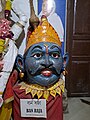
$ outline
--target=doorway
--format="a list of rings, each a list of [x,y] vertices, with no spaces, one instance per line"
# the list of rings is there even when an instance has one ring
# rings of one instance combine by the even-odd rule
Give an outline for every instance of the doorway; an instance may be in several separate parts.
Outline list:
[[[66,50],[69,54],[69,63],[67,67],[68,74],[66,78],[66,87],[68,91],[68,96],[90,96],[90,0],[67,0],[67,22],[66,39]]]

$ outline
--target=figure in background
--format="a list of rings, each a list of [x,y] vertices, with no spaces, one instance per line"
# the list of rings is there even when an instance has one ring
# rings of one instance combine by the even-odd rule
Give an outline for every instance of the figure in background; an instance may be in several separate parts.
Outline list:
[[[13,23],[11,19],[10,18],[11,14],[12,0],[1,0],[0,3],[0,9],[1,7],[0,16],[0,52],[1,58],[3,62],[4,63],[3,68],[0,72],[0,107],[1,107],[3,103],[3,99],[2,97],[4,93],[4,91],[10,75],[13,69],[14,64],[16,57],[18,53],[18,49],[23,39],[23,35],[26,35],[22,33],[27,21],[27,17],[22,13],[17,13],[19,17],[19,19],[16,23],[12,24]]]
[[[18,14],[19,12],[24,13],[25,16],[26,14],[27,18],[27,23],[24,28],[25,34],[25,36],[21,45],[19,48],[19,54],[23,55],[26,47],[26,42],[27,34],[29,23],[29,19],[31,15],[30,7],[30,3],[29,0],[13,0],[12,5],[13,10],[15,10]],[[16,15],[15,15],[13,11],[10,12],[12,12],[12,16],[11,19],[15,21],[18,21],[18,19]],[[33,0],[35,10],[36,16],[37,14],[37,0]]]
[[[42,6],[42,10],[40,14],[39,13],[39,17],[40,19],[42,15],[43,15],[47,16],[49,24],[50,23],[51,24],[58,34],[59,37],[62,43],[64,40],[64,30],[62,22],[59,15],[55,12],[56,8],[56,5],[54,0],[43,0]]]
[[[9,81],[4,81],[0,82],[2,83],[1,87],[4,84],[5,87],[3,88],[2,93],[4,92],[5,94],[4,101],[4,105],[3,102],[2,95],[1,96],[1,106],[2,106],[0,110],[0,119],[5,120],[9,120],[11,118],[12,112],[12,105],[13,97],[11,95],[13,94],[12,87],[17,81],[17,79],[16,81],[12,79],[9,79]],[[22,35],[23,33],[22,29],[23,30],[27,21],[26,16],[22,13],[20,9],[18,7],[18,11],[15,7],[14,5],[13,7],[13,11],[19,18],[17,22],[9,29],[11,33],[11,29],[14,35],[15,34],[13,37],[14,42],[13,40],[13,42],[15,43],[15,46],[17,46],[18,49],[19,47],[20,46],[23,39]],[[33,5],[32,0],[30,0],[30,2],[29,6],[31,9],[31,14],[30,23],[33,27],[34,28],[33,30],[35,29],[35,25],[36,26],[39,24],[39,20],[34,13],[35,13],[34,8],[34,7],[30,5]],[[12,68],[14,65],[15,58],[17,54],[14,54],[13,50],[14,48],[13,49],[14,45],[11,50],[11,52],[8,52],[8,55],[11,55],[11,58],[10,56],[6,56],[10,58],[8,59],[11,66],[8,67],[10,67],[9,69],[9,71],[11,67]],[[5,10],[5,18],[7,18],[11,21],[12,16],[11,18],[10,15],[11,11],[8,10],[8,7],[7,7],[7,11],[5,8],[4,12]],[[20,74],[21,77],[22,75],[21,71],[19,68],[17,73],[17,71],[15,71],[13,72],[17,75],[14,76],[13,75],[14,79],[18,78],[15,76],[18,76],[19,72]],[[11,63],[10,63],[10,59],[13,62]],[[8,78],[10,74],[11,73],[9,73]],[[22,32],[22,34],[20,34],[21,32]],[[5,5],[7,6],[8,6],[9,5]],[[15,56],[14,58],[12,57]],[[7,82],[7,87],[6,85]],[[33,18],[34,16],[34,20]],[[21,37],[22,39],[20,39]],[[7,60],[6,62],[8,62]],[[6,72],[5,70],[4,72]],[[4,88],[6,87],[6,89]],[[18,25],[20,26],[17,26]],[[4,64],[5,66],[5,63]],[[3,70],[2,71],[3,73]],[[4,90],[5,89],[5,92]],[[3,95],[4,97],[4,94]],[[2,105],[3,103],[3,106]]]

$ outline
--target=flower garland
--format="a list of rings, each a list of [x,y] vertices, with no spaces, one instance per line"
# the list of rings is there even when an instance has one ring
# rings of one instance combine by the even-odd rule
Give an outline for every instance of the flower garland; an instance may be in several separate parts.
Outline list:
[[[10,38],[10,40],[13,36],[12,32],[9,30],[11,29],[10,25],[11,23],[8,19],[9,16],[11,11],[12,3],[13,0],[8,0],[6,1],[5,10],[5,18],[1,18],[0,21],[0,53],[3,53],[5,49],[5,45],[7,42],[7,38]]]
[[[18,49],[15,43],[15,42],[19,37],[21,34],[21,33],[23,30],[27,22],[27,18],[26,15],[24,15],[20,10],[20,12],[16,10],[17,15],[18,13],[19,18],[20,19],[11,26],[10,24],[11,24],[10,20],[11,22],[10,17],[11,13],[12,3],[13,0],[6,0],[8,1],[4,0],[6,1],[5,4],[6,2],[5,6],[4,11],[0,11],[2,12],[4,17],[3,16],[1,20],[0,18],[0,60],[4,61],[4,63],[2,71],[0,74],[1,75],[0,78],[0,98],[1,102],[0,103],[0,107],[1,107],[3,103],[3,99],[2,95],[4,94],[4,91],[6,87],[6,85],[8,81],[10,74],[13,69],[13,68],[17,54],[18,54]]]

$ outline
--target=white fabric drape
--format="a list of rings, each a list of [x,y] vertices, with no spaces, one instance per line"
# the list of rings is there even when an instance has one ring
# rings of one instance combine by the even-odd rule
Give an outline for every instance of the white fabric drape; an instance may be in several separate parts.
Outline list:
[[[10,40],[9,43],[8,51],[4,57],[3,62],[4,60],[4,65],[2,71],[4,71],[0,73],[1,77],[0,78],[0,92],[3,92],[5,88],[9,77],[11,72],[12,72],[12,71],[14,64],[18,51],[18,50],[14,42],[15,41]]]

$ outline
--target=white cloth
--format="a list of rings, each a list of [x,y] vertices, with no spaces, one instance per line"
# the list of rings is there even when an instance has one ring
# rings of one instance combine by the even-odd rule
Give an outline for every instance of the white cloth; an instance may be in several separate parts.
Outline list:
[[[1,2],[0,0],[0,13],[2,11],[2,7]]]
[[[6,71],[5,72],[1,72],[0,75],[1,75],[0,80],[0,92],[4,92],[4,90],[6,86],[7,82],[11,72],[12,72],[12,71],[14,64],[18,51],[18,50],[14,42],[15,41],[10,40],[9,43],[8,51],[4,57],[3,62],[4,60],[4,65],[2,71]]]

